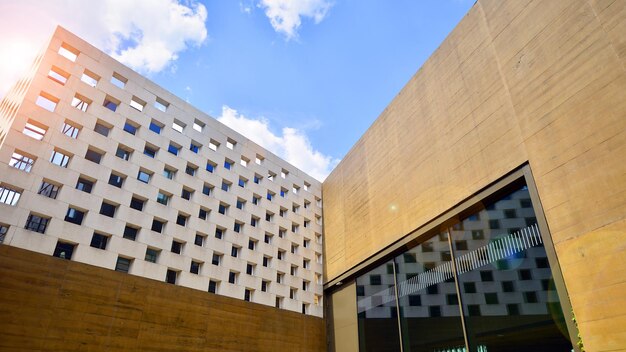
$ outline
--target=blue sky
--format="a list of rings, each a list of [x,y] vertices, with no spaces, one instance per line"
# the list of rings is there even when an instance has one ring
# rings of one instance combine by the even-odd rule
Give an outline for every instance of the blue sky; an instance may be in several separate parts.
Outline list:
[[[455,0],[412,1],[408,0],[298,0],[186,1],[178,4],[175,0],[136,1],[121,7],[119,2],[108,0],[99,3],[101,18],[74,19],[53,10],[34,14],[40,16],[41,32],[48,31],[43,37],[51,35],[51,24],[58,23],[103,49],[205,112],[217,118],[322,180],[347,152],[473,5],[473,1]],[[9,4],[0,0],[0,13],[22,11],[31,15],[38,3],[28,0],[21,4]],[[153,12],[155,8],[163,10],[141,19],[109,21],[113,11]],[[141,43],[151,38],[162,39],[164,52]],[[15,43],[36,41],[18,33],[6,33]],[[0,23],[20,20],[19,15],[0,19]],[[0,96],[5,93],[0,81]],[[0,24],[0,31],[9,32]],[[252,134],[264,134],[256,139]]]

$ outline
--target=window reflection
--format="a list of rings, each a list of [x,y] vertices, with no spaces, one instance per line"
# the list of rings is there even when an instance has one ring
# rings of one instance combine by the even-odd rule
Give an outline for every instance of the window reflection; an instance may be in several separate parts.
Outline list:
[[[465,344],[467,339],[470,351],[482,352],[505,351],[571,351],[572,347],[552,275],[548,258],[527,187],[520,181],[475,207],[478,209],[467,215],[449,229],[432,235],[426,240],[357,279],[357,295],[360,351],[400,351],[400,342],[404,351],[467,351]],[[465,321],[465,331],[462,323],[461,312]]]
[[[457,297],[447,233],[442,233],[396,257],[398,290],[400,313],[400,322],[404,351],[446,351],[455,348],[463,348],[465,344],[460,316],[459,302]]]
[[[359,332],[359,343],[361,347],[361,351],[400,351],[400,344],[398,326],[396,298],[395,292],[394,269],[394,262],[392,260],[374,269],[356,280],[357,290],[357,305]]]

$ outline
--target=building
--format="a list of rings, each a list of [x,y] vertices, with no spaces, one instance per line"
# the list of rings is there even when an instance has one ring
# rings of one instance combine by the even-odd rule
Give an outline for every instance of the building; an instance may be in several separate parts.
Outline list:
[[[573,311],[586,351],[624,350],[626,312],[618,307],[623,304],[626,231],[626,45],[626,3],[622,1],[502,1],[478,0],[449,36],[417,72],[323,183],[325,252],[325,294],[333,326],[327,332],[337,351],[461,351],[469,344],[469,351],[570,351],[578,340]]]
[[[37,60],[29,78],[19,83],[2,103],[3,130],[0,139],[0,204],[0,243],[10,246],[175,285],[255,303],[320,318],[323,314],[321,183],[116,61],[59,26],[46,50]]]
[[[0,103],[0,227],[4,245],[0,246],[1,350],[11,350],[360,351],[576,351],[579,331],[587,351],[619,351],[626,346],[624,299],[626,220],[626,3],[619,1],[501,1],[479,0],[322,184],[150,82],[63,29],[59,29],[29,75]]]

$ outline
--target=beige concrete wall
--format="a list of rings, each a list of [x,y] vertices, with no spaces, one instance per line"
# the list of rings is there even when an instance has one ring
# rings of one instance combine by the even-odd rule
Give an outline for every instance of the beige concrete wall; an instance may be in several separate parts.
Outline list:
[[[456,28],[384,111],[323,184],[325,227],[326,281],[332,280],[525,162],[531,166],[574,310],[588,350],[598,351],[623,349],[626,344],[626,312],[623,294],[625,288],[626,198],[626,10],[624,1],[511,1],[479,0]]]

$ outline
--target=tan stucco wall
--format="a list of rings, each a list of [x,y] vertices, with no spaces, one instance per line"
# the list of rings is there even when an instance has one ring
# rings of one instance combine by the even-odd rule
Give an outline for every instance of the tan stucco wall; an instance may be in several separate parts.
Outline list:
[[[625,291],[626,252],[626,111],[626,1],[490,1],[479,1],[384,111],[323,184],[326,282],[332,280],[525,162],[530,163],[568,290],[588,350],[599,351],[626,347],[626,316]]]

